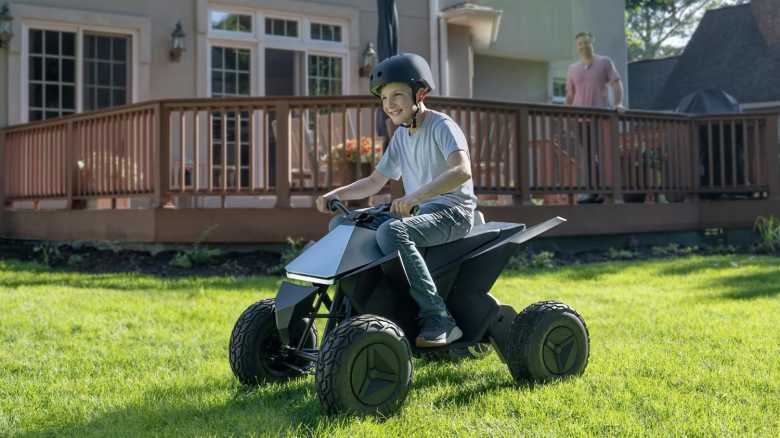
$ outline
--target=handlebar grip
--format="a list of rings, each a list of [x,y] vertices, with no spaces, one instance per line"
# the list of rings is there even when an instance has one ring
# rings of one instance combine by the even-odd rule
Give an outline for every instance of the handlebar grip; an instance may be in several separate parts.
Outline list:
[[[331,199],[327,201],[327,207],[329,211],[333,212],[339,209],[339,204],[341,204],[341,202],[337,199]]]
[[[420,206],[418,205],[414,205],[410,211],[410,213],[413,217],[414,216],[418,215],[420,211]]]

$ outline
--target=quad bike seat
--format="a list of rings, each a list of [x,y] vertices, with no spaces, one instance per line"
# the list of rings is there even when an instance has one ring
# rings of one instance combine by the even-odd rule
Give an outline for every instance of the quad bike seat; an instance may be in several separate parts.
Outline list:
[[[462,256],[498,238],[503,232],[512,230],[518,227],[524,227],[523,225],[510,223],[493,222],[475,225],[468,235],[461,239],[441,245],[428,248],[424,255],[429,270],[434,271],[448,264],[453,262]]]

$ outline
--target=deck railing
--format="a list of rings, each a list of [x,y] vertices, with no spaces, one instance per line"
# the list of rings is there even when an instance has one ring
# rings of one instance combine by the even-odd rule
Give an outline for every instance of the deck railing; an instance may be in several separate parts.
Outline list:
[[[378,100],[368,96],[288,97],[163,100],[5,128],[3,155],[4,194],[7,206],[23,201],[66,200],[66,209],[84,205],[73,201],[101,198],[151,198],[155,207],[174,197],[217,196],[224,200],[228,197],[275,195],[275,207],[290,207],[290,196],[321,193],[368,174],[381,157],[387,138]],[[481,195],[510,194],[515,203],[530,204],[532,198],[573,202],[576,195],[599,195],[616,204],[632,196],[664,194],[672,200],[727,193],[753,197],[780,196],[777,166],[778,144],[778,114],[742,114],[699,117],[670,113],[630,112],[621,114],[611,111],[544,105],[516,104],[445,98],[430,98],[429,107],[448,113],[462,128],[470,149],[475,190]]]

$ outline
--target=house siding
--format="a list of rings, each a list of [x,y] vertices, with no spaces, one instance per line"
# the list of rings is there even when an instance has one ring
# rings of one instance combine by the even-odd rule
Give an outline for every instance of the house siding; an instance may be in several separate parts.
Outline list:
[[[550,99],[547,92],[548,64],[543,62],[526,61],[478,55],[475,59],[474,88],[474,95],[475,99],[527,102],[544,102]]]

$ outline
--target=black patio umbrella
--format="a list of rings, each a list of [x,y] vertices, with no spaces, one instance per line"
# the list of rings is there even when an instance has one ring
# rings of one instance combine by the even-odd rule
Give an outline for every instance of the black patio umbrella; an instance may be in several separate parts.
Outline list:
[[[703,89],[692,93],[682,98],[678,104],[676,112],[694,114],[737,113],[741,112],[740,106],[737,100],[732,96],[722,90],[717,89]]]
[[[395,0],[377,0],[378,15],[377,38],[377,55],[380,62],[385,59],[398,54],[398,14]],[[377,115],[377,133],[381,136],[387,136],[385,122],[386,116],[383,111],[379,111]]]

